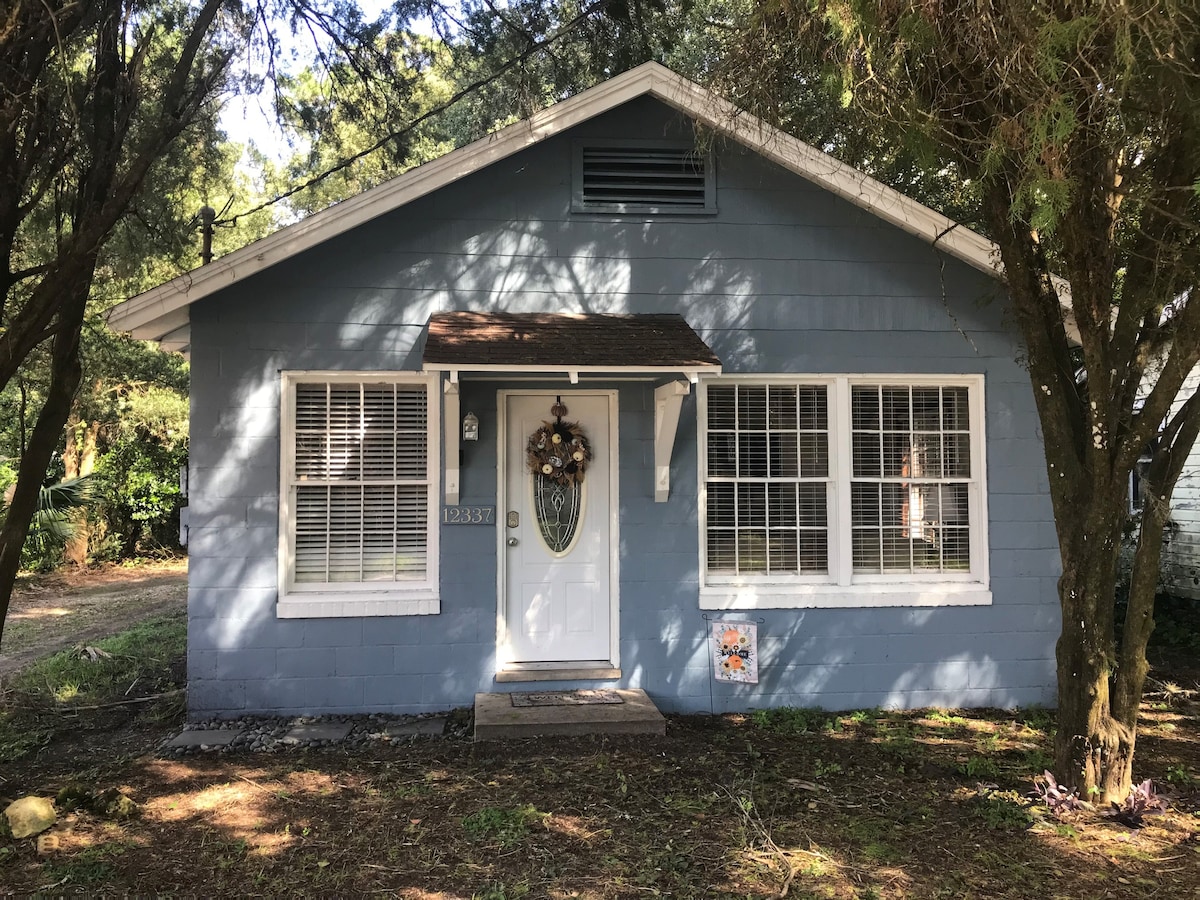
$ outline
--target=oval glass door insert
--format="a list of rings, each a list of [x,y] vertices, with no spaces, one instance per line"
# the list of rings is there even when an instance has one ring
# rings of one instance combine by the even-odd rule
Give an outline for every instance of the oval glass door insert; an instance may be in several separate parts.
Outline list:
[[[557,556],[564,556],[571,550],[577,537],[579,524],[582,518],[583,500],[583,483],[577,480],[564,483],[536,472],[533,476],[533,509],[540,534],[549,551]]]

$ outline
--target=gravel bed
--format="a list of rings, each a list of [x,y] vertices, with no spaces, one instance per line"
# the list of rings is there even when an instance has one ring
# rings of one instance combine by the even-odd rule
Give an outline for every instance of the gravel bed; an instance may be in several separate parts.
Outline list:
[[[419,739],[454,740],[470,740],[473,732],[473,711],[468,707],[447,712],[410,715],[371,714],[363,715],[277,717],[249,717],[189,722],[162,742],[157,749],[159,757],[170,758],[200,754],[276,753],[315,750],[358,749],[390,745],[403,745]],[[285,738],[296,725],[343,723],[353,726],[346,737],[340,740],[301,740]],[[203,745],[188,747],[168,747],[169,742],[185,731],[211,731],[240,731],[231,742],[223,745]],[[442,719],[446,723],[441,734],[388,735],[388,729],[429,719]]]

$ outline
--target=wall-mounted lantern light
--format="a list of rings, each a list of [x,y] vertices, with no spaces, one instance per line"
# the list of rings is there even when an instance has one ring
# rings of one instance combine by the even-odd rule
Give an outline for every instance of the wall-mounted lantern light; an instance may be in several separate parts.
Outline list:
[[[478,441],[479,435],[479,420],[472,412],[468,412],[463,418],[462,427],[462,440],[465,442],[474,442]]]

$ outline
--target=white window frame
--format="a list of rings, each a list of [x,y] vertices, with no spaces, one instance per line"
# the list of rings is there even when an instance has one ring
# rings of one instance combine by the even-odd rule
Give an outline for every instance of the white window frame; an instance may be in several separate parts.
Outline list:
[[[989,567],[985,409],[985,376],[926,374],[797,374],[729,375],[701,378],[698,393],[698,505],[700,609],[763,609],[914,606],[985,605],[992,603]],[[828,573],[782,576],[710,576],[707,571],[708,387],[740,384],[760,386],[826,386],[828,393],[830,484],[828,501],[829,549]],[[852,387],[864,385],[923,387],[966,387],[968,391],[971,478],[968,486],[971,571],[967,572],[870,574],[853,572],[851,519],[852,447],[850,408]]]
[[[441,448],[440,443],[440,396],[437,389],[441,376],[409,372],[290,370],[281,373],[281,386],[278,602],[276,608],[278,618],[310,618],[364,616],[427,615],[440,613],[439,582],[439,528]],[[426,576],[422,581],[360,584],[341,586],[299,586],[293,583],[295,534],[293,487],[290,476],[295,464],[295,398],[297,384],[313,382],[340,384],[420,384],[425,388],[427,407],[427,439],[428,523],[426,554]]]

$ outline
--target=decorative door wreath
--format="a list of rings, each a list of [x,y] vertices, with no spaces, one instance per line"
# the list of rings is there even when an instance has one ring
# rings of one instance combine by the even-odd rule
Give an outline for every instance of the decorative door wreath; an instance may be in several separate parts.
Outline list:
[[[532,496],[533,510],[540,534],[550,552],[558,557],[566,556],[573,548],[583,510],[583,476],[592,458],[591,447],[579,423],[562,421],[568,410],[558,397],[551,409],[554,420],[544,422],[529,438],[527,444],[528,469],[532,474]]]
[[[529,438],[527,444],[527,456],[529,471],[561,485],[571,485],[582,482],[585,471],[593,456],[589,442],[580,424],[562,420],[568,411],[558,397],[551,409],[554,420],[544,422]]]

